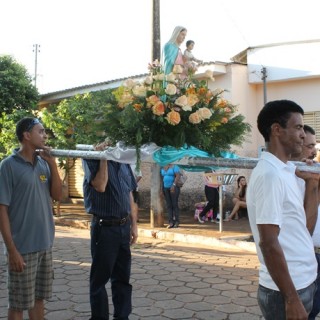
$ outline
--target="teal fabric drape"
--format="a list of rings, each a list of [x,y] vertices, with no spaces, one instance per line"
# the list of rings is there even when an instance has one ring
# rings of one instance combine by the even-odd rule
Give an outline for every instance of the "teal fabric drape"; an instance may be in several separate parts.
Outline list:
[[[215,158],[214,156],[204,151],[199,149],[192,146],[186,146],[186,145],[178,149],[171,146],[165,146],[160,149],[153,154],[153,158],[155,162],[159,164],[160,166],[164,166],[170,163],[175,162],[185,157],[198,157]],[[219,168],[212,166],[189,166],[181,165],[186,171],[199,172],[210,170],[216,170]],[[220,155],[221,158],[226,158],[233,159],[240,158],[236,154],[229,152],[221,152]]]

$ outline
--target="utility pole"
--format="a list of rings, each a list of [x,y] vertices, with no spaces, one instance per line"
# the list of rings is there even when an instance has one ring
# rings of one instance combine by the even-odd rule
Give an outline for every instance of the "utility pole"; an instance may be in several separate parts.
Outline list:
[[[160,46],[160,0],[151,0],[153,1],[152,14],[152,62],[156,59],[160,60],[161,51]]]
[[[161,168],[158,164],[154,163],[151,168],[151,187],[150,194],[151,192],[150,221],[150,225],[152,228],[157,227],[164,227],[164,203],[161,188],[161,179],[160,170]],[[160,47],[160,0],[152,0],[152,57],[152,62],[156,59],[160,60],[160,56],[161,52]]]
[[[35,52],[35,67],[34,82],[34,86],[37,87],[37,65],[38,61],[37,63],[38,54],[40,51],[40,45],[36,44],[35,44],[32,46],[34,47],[33,52]]]
[[[264,101],[264,106],[267,102],[267,90],[266,85],[267,71],[266,67],[262,67],[261,71],[262,77],[261,79],[263,80],[263,85]]]

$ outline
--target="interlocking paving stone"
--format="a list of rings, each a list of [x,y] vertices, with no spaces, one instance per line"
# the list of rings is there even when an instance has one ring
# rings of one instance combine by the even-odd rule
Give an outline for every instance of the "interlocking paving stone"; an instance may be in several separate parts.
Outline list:
[[[209,303],[201,301],[202,302],[193,302],[187,303],[185,304],[185,308],[193,311],[209,311],[213,309],[213,307],[211,303]]]
[[[134,309],[134,314],[139,316],[143,316],[146,319],[153,319],[154,315],[155,316],[161,315],[163,311],[161,308],[157,308],[153,306],[149,306],[151,307],[138,307]]]
[[[181,319],[185,320],[193,317],[194,320],[194,311],[189,310],[185,309],[166,309],[163,314],[165,316],[166,316],[171,319]]]
[[[133,297],[133,303],[132,303],[134,307],[146,307],[152,305],[153,301],[152,299],[144,297]]]
[[[143,237],[138,244],[132,248],[132,260],[133,309],[130,320],[239,320],[263,320],[257,303],[256,296],[258,277],[258,261],[255,254],[238,248],[207,248],[197,245],[193,246],[180,243],[179,244],[156,239],[147,239],[145,244]],[[90,242],[89,230],[80,230],[72,228],[57,226],[54,254],[54,260],[55,274],[53,296],[46,304],[46,320],[81,320],[90,318],[89,289],[89,278],[91,257],[89,247]],[[0,306],[6,306],[6,284],[5,266],[0,264]],[[112,313],[110,282],[106,287],[108,292],[110,313]],[[0,319],[6,319],[6,308],[0,308]],[[4,259],[0,256],[0,262]]]
[[[237,290],[233,290],[223,291],[221,293],[222,296],[226,296],[234,299],[237,298],[244,297],[248,297],[248,293],[243,291],[240,291],[236,289]]]
[[[176,296],[176,299],[179,301],[181,301],[185,303],[201,301],[204,298],[196,294],[192,293],[190,294],[180,294]]]

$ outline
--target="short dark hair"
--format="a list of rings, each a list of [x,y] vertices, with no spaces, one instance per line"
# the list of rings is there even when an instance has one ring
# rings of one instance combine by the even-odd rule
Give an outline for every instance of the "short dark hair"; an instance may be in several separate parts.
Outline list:
[[[196,43],[192,40],[188,40],[186,43],[186,47],[187,47],[191,44],[194,43],[192,44]]]
[[[39,119],[38,118],[28,117],[24,117],[17,122],[16,127],[16,135],[20,143],[23,139],[23,133],[31,131],[32,129],[35,125],[40,123]]]
[[[260,112],[257,119],[257,123],[259,131],[264,138],[267,143],[270,139],[271,127],[274,123],[278,123],[281,127],[286,128],[287,123],[292,113],[299,113],[304,116],[304,110],[296,103],[292,101],[288,100],[274,100],[276,101],[271,101],[265,104],[265,105]]]
[[[313,135],[316,135],[316,133],[314,129],[308,125],[304,125],[303,130],[304,128],[305,133],[307,133],[307,132]]]

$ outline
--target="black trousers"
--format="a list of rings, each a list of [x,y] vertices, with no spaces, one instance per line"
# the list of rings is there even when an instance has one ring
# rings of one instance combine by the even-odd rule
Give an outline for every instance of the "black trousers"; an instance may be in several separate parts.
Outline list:
[[[219,208],[219,188],[205,186],[205,192],[206,198],[208,202],[204,209],[203,210],[199,215],[200,217],[204,217],[208,211],[212,209],[213,211],[213,218],[216,219]]]
[[[130,232],[130,221],[118,226],[100,226],[98,221],[93,219],[91,225],[91,249],[92,261],[90,275],[90,290],[91,320],[109,320],[109,307],[107,291],[105,287],[108,282],[111,281],[111,286],[112,298],[114,309],[113,319],[128,320],[132,307],[131,303],[132,297],[132,287],[130,283],[131,265]]]

